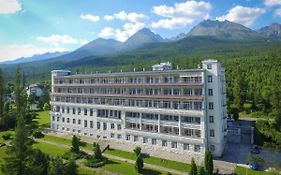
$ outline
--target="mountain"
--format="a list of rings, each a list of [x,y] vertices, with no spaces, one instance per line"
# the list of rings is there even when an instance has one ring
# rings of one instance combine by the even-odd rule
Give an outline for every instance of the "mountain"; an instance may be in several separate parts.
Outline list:
[[[32,62],[37,61],[41,61],[50,59],[56,57],[64,55],[68,53],[70,53],[66,51],[64,52],[49,52],[42,54],[37,54],[30,57],[22,57],[14,60],[2,62],[1,64],[16,64]]]
[[[217,21],[209,20],[205,20],[200,23],[191,29],[191,30],[187,35],[188,37],[193,36],[211,36],[222,39],[226,40],[239,41],[251,41],[262,40],[266,38],[257,32],[244,26],[243,25],[228,21],[221,21],[223,22],[216,20]]]
[[[135,48],[144,44],[149,43],[155,43],[162,42],[165,40],[159,35],[154,33],[150,30],[147,28],[143,28],[134,34],[125,41],[122,47],[126,49]]]
[[[281,38],[281,24],[277,23],[273,23],[269,26],[266,26],[256,31],[266,36],[273,38]]]
[[[181,33],[176,36],[169,39],[167,40],[174,41],[180,40],[186,37],[187,35],[185,33]]]

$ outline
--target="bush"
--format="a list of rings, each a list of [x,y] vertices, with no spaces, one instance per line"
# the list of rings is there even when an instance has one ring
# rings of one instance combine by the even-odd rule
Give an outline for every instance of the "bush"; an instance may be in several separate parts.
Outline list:
[[[11,139],[12,135],[11,133],[7,133],[2,136],[2,137],[4,140],[8,140]]]
[[[43,110],[45,111],[50,110],[50,105],[48,103],[44,103]]]
[[[85,152],[81,151],[79,153],[75,152],[67,151],[69,152],[65,152],[62,157],[63,159],[70,160],[75,160],[84,158],[87,154]]]
[[[41,131],[37,131],[32,135],[36,138],[40,138],[44,137],[44,135]]]
[[[107,160],[108,159],[103,158],[103,160],[94,159],[96,158],[93,156],[88,156],[87,155],[86,160],[84,163],[86,166],[94,168],[100,167],[106,164]]]
[[[138,156],[139,156],[141,152],[141,147],[138,146],[133,150],[137,157]]]

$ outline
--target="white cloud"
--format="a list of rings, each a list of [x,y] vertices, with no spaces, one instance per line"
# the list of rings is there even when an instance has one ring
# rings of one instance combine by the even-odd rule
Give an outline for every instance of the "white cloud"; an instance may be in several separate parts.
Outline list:
[[[100,17],[98,16],[93,15],[89,14],[81,14],[80,17],[82,19],[91,20],[89,21],[96,22],[100,20]]]
[[[110,15],[105,15],[104,18],[107,22],[108,21],[114,20],[114,16]]]
[[[121,11],[112,15],[106,15],[105,14],[104,19],[108,21],[115,19],[118,19],[124,21],[129,21],[135,23],[139,22],[143,22],[144,20],[148,19],[148,16],[145,15],[141,13],[132,12],[128,13],[124,11]]]
[[[107,27],[103,28],[99,34],[100,37],[113,37],[117,39],[119,41],[123,42],[125,41],[131,36],[141,29],[145,27],[145,24],[140,22],[136,22],[138,23],[125,23],[122,27],[124,28],[122,29],[114,29],[110,27]]]
[[[114,36],[114,29],[110,27],[104,27],[98,35],[100,37],[107,37]]]
[[[239,23],[248,27],[250,27],[261,15],[265,13],[265,9],[259,8],[244,7],[239,5],[238,5],[231,9],[230,9],[226,15],[218,17],[216,19],[221,21],[228,20],[234,22]]]
[[[275,15],[281,17],[281,8],[277,9],[276,9],[274,13]]]
[[[16,0],[0,0],[0,14],[10,14],[15,13],[21,10],[22,9],[20,3]]]
[[[78,40],[68,35],[51,35],[49,36],[38,36],[37,39],[38,40],[43,42],[46,43],[56,46],[60,45],[61,44],[77,44],[78,42]]]
[[[55,47],[53,48],[47,48],[37,47],[33,45],[29,44],[20,45],[14,44],[13,45],[1,46],[0,47],[0,60],[2,61],[9,60],[13,60],[22,57],[28,57],[32,56],[36,54],[42,54],[48,52],[55,52],[57,51],[62,52],[67,50],[64,48]]]
[[[211,4],[208,2],[190,0],[192,1],[188,1],[181,3],[175,3],[174,6],[170,6],[162,5],[153,7],[152,12],[160,16],[165,17],[165,19],[160,19],[160,20],[156,22],[152,22],[151,26],[154,28],[164,28],[171,29],[179,27],[182,27],[192,23],[196,21],[209,18],[209,13],[212,8]]]
[[[265,0],[264,3],[266,6],[270,6],[281,5],[281,0]]]

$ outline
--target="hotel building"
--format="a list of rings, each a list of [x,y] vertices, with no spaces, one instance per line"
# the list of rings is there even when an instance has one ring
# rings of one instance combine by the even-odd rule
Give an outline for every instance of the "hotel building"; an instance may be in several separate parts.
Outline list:
[[[64,70],[56,70],[52,71],[51,118],[51,129],[95,138],[108,140],[113,142],[137,145],[143,148],[155,150],[171,152],[181,155],[196,156],[203,157],[206,149],[210,150],[214,156],[221,156],[224,150],[226,131],[226,101],[225,74],[224,70],[219,62],[215,60],[204,60],[202,64],[201,68],[180,70],[172,70],[171,63],[162,63],[158,65],[154,65],[152,71],[109,73],[83,74],[78,74],[72,75],[70,71]]]

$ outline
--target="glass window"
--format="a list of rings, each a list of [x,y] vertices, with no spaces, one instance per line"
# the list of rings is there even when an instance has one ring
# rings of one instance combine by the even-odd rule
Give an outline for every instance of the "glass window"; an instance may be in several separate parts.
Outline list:
[[[185,143],[183,143],[183,150],[189,150],[189,144]]]
[[[87,120],[84,120],[84,127],[87,127]]]
[[[111,133],[110,137],[113,138],[114,138],[114,133]]]
[[[214,137],[215,133],[214,135],[214,130],[212,128],[210,131],[210,137]]]
[[[212,110],[214,109],[214,103],[213,102],[209,102],[209,109]]]
[[[171,145],[172,148],[177,148],[177,142],[172,142]]]
[[[100,122],[97,122],[97,129],[100,129]]]
[[[156,139],[152,139],[152,145],[156,145],[157,141]]]
[[[209,116],[209,121],[210,123],[214,123],[214,116]]]
[[[199,149],[201,149],[200,145],[194,145],[194,152],[200,152],[201,150]]]
[[[111,129],[114,129],[115,128],[115,124],[113,123],[111,123]]]
[[[209,96],[213,96],[213,89],[208,89],[208,94]]]
[[[212,81],[212,75],[208,75],[208,82],[211,83]]]
[[[134,136],[134,142],[137,142],[139,140],[138,136]]]
[[[93,121],[90,121],[90,128],[93,128]]]
[[[144,137],[143,138],[143,143],[147,143],[148,142],[148,138]]]
[[[212,69],[212,64],[207,64],[207,69]]]
[[[166,140],[162,140],[162,146],[165,147],[167,146],[167,141]]]
[[[126,140],[130,140],[130,135],[126,135]]]

